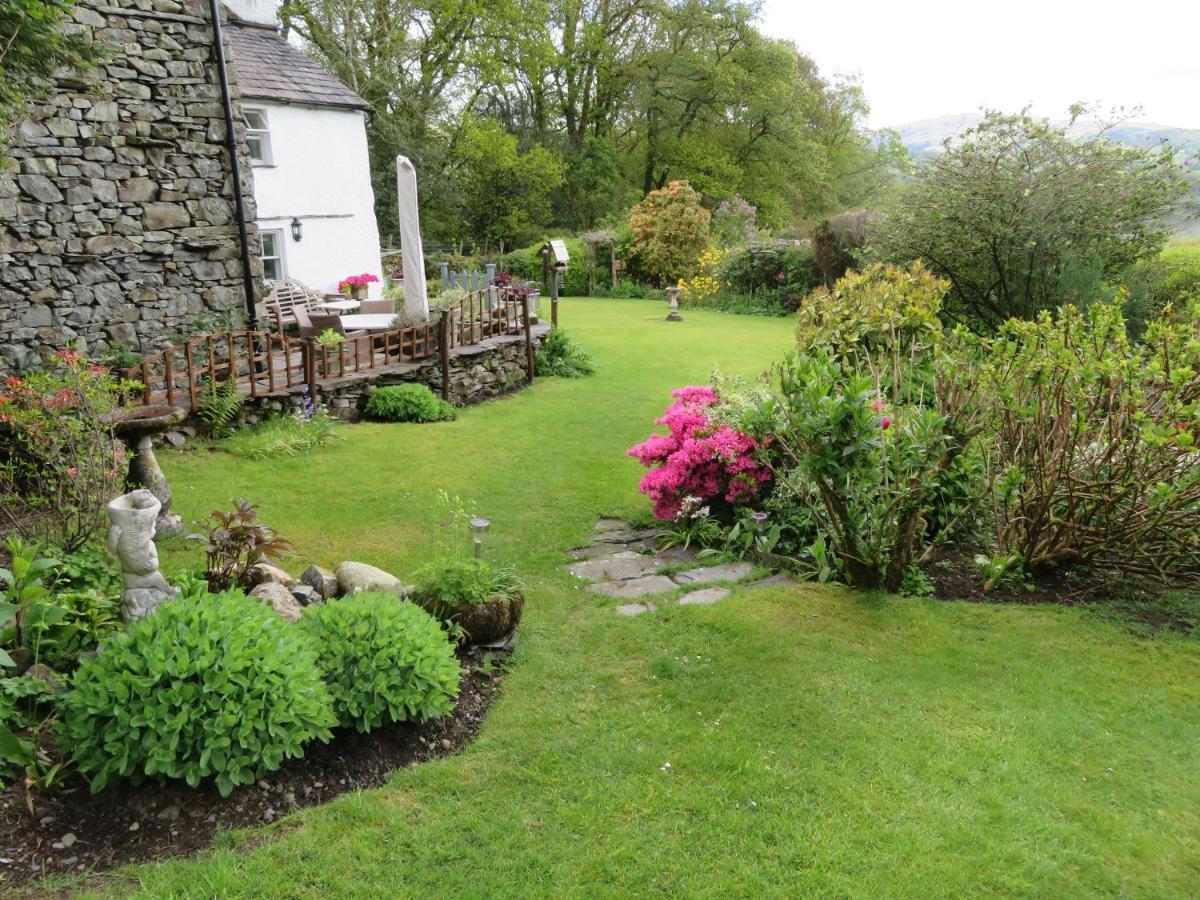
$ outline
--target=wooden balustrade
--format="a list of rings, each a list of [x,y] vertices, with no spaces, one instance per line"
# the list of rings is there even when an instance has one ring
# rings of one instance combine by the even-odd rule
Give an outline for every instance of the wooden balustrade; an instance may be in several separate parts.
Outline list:
[[[339,343],[328,344],[264,331],[231,331],[197,337],[150,355],[125,374],[143,385],[140,400],[143,405],[166,405],[198,411],[210,386],[236,382],[237,390],[252,398],[288,393],[308,387],[314,394],[320,384],[441,356],[444,383],[451,351],[505,334],[523,334],[530,343],[528,301],[506,288],[491,287],[473,293],[442,313],[441,318],[429,323],[349,338]]]

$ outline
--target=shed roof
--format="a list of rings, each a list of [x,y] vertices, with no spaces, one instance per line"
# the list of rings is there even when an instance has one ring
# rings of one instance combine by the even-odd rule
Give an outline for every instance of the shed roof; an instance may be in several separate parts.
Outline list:
[[[358,95],[279,34],[276,29],[239,22],[231,16],[226,31],[232,61],[242,98],[288,103],[369,110],[369,105]]]

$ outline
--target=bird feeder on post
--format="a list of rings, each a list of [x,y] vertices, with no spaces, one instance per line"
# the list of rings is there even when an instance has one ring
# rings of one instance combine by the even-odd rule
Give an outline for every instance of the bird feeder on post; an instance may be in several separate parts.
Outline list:
[[[570,257],[564,240],[559,239],[549,241],[542,247],[543,269],[551,302],[551,323],[555,328],[558,323],[558,300],[562,276],[567,270]]]

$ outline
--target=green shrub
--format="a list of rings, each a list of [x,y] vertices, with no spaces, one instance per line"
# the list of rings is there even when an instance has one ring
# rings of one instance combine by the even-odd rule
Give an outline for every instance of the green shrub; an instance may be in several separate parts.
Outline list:
[[[568,268],[562,277],[560,296],[588,296],[588,278],[587,267],[588,253],[586,244],[580,239],[572,237],[563,238],[570,257]],[[534,281],[543,288],[543,264],[540,252],[545,242],[540,241],[534,244],[504,254],[499,260],[499,270],[511,274],[518,279]]]
[[[318,651],[318,662],[333,698],[333,708],[341,725],[366,732],[386,722],[422,721],[451,713],[457,696],[461,670],[446,635],[437,620],[418,607],[391,594],[365,593],[307,608],[299,623]]]
[[[637,273],[656,283],[663,284],[674,283],[693,272],[698,258],[707,245],[710,214],[701,204],[700,194],[685,180],[671,181],[666,187],[652,191],[630,210],[629,222],[631,230],[630,261]]]
[[[378,388],[370,393],[364,413],[368,418],[380,421],[425,423],[452,420],[456,414],[450,403],[434,395],[427,386],[418,384],[406,384]]]
[[[411,596],[413,600],[443,620],[450,609],[463,603],[480,604],[493,599],[511,599],[520,595],[520,587],[514,575],[507,569],[494,566],[484,560],[462,559],[445,559],[427,565],[417,572]]]
[[[1150,324],[1142,346],[1131,344],[1118,306],[1096,304],[1083,313],[1069,306],[1054,317],[1044,312],[1035,322],[1008,321],[995,338],[981,343],[978,356],[982,375],[980,396],[988,406],[996,441],[987,453],[995,486],[996,553],[1017,556],[1031,569],[1083,563],[1167,579],[1200,573],[1200,458],[1196,437],[1200,407],[1200,371],[1195,350],[1200,344],[1200,300],[1185,310],[1170,309]]]
[[[804,246],[782,247],[768,245],[747,247],[728,254],[722,262],[719,273],[724,293],[735,296],[752,298],[748,311],[756,306],[763,309],[777,308],[792,313],[803,304],[804,300],[812,290],[822,284],[822,278],[809,248]]]
[[[245,402],[245,396],[238,391],[236,382],[233,378],[219,384],[210,378],[204,381],[202,398],[196,415],[205,423],[211,437],[222,438],[231,434],[233,424],[237,418]]]
[[[329,740],[336,717],[307,638],[258,601],[236,592],[170,601],[104,644],[98,658],[84,661],[73,681],[74,689],[63,698],[62,740],[98,792],[117,777],[139,783],[148,778],[184,779],[192,787],[212,776],[222,796],[280,766],[285,758],[302,756],[304,744],[313,739]]]
[[[594,374],[595,365],[591,356],[582,345],[568,336],[566,332],[554,326],[545,336],[538,351],[536,362],[536,371],[539,376],[553,376],[569,378],[577,378]]]
[[[272,417],[253,427],[241,429],[221,444],[221,449],[240,457],[257,460],[280,456],[295,456],[322,447],[326,447],[341,439],[336,420],[323,411],[306,418],[298,415]]]

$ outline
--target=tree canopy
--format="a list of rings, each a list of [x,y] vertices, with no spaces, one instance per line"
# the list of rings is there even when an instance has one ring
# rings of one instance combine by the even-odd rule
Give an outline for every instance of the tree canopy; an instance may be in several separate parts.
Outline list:
[[[1173,149],[1122,146],[1100,135],[1080,141],[1069,134],[1072,121],[1059,125],[1021,115],[990,114],[977,126],[946,145],[945,152],[923,164],[871,239],[873,256],[899,262],[922,258],[951,284],[945,313],[976,328],[993,328],[1010,317],[1027,318],[1072,298],[1073,289],[1092,280],[1113,278],[1139,260],[1157,254],[1169,236],[1169,218],[1187,195],[1183,167]]]
[[[385,236],[395,232],[393,157],[400,152],[414,160],[422,177],[425,231],[430,239],[507,246],[551,228],[592,229],[671,181],[686,180],[713,202],[739,195],[758,208],[759,225],[777,228],[860,204],[876,192],[900,152],[897,141],[868,134],[862,126],[867,107],[856,83],[827,81],[793,44],[764,36],[756,26],[757,4],[733,0],[288,0],[281,13],[285,26],[298,32],[310,51],[374,107],[369,134],[380,223]],[[479,146],[484,139],[514,163],[502,179]],[[508,194],[484,199],[483,193],[506,186]]]

